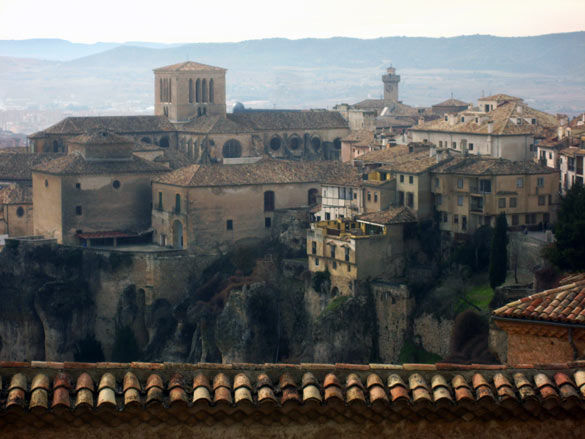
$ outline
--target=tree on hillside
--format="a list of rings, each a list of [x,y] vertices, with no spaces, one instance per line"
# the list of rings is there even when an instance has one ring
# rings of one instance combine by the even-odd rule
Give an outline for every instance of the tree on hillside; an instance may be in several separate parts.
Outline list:
[[[492,242],[490,257],[489,273],[490,285],[493,289],[505,282],[507,271],[507,246],[508,242],[507,231],[507,221],[504,213],[500,213],[496,220],[496,225]]]
[[[545,255],[553,264],[564,270],[578,270],[585,269],[585,187],[580,183],[575,183],[562,199],[554,231],[556,242],[546,250]]]

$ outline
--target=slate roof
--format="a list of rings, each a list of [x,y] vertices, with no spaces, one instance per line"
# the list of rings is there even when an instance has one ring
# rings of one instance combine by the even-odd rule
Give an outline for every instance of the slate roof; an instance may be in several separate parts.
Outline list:
[[[0,204],[4,205],[9,204],[27,204],[32,203],[32,187],[27,184],[17,184],[13,183],[7,184],[0,184]]]
[[[410,131],[435,132],[450,132],[488,135],[488,122],[493,122],[491,135],[520,135],[525,134],[542,135],[544,132],[557,129],[559,122],[555,116],[532,108],[524,104],[516,102],[505,102],[488,113],[460,112],[456,117],[456,122],[452,124],[442,118],[411,127]],[[465,122],[460,121],[460,116],[465,116]],[[515,120],[522,119],[522,123],[518,125]],[[536,124],[529,123],[532,119],[536,119]]]
[[[507,304],[493,312],[494,317],[506,319],[507,318],[520,319],[530,321],[536,321],[551,322],[573,324],[585,324],[585,272],[564,277],[559,283],[558,287],[529,296]]]
[[[72,153],[34,167],[35,172],[58,175],[91,175],[114,174],[139,173],[153,173],[168,172],[169,168],[135,156],[131,156],[129,160],[86,160],[80,153]]]
[[[324,129],[331,129],[335,128],[348,129],[348,124],[338,111],[309,110],[307,111],[261,111],[229,113],[225,116],[202,116],[180,126],[179,130],[191,132],[214,134],[229,133],[245,133],[266,130],[282,130],[286,131]]]
[[[177,129],[163,116],[98,116],[94,117],[68,117],[44,130],[31,134],[28,138],[41,138],[48,134],[82,135],[90,131],[96,131],[102,129],[107,129],[122,134],[126,134],[148,132],[175,131]]]
[[[0,181],[32,181],[32,168],[43,164],[55,159],[64,156],[60,153],[42,153],[38,154],[26,153],[3,153],[0,157]]]
[[[412,222],[416,222],[416,218],[408,207],[391,207],[391,208],[384,210],[365,214],[357,217],[357,221],[361,221],[383,225],[407,223]]]
[[[183,62],[154,69],[153,71],[156,73],[163,72],[182,72],[203,71],[201,72],[210,71],[218,71],[225,72],[226,69],[219,67],[204,64],[191,61]]]
[[[41,430],[58,426],[78,426],[86,423],[94,426],[145,423],[151,425],[186,423],[203,427],[220,424],[249,426],[258,423],[276,426],[326,422],[372,424],[406,421],[424,424],[515,419],[519,420],[582,419],[585,412],[585,362],[579,361],[570,364],[542,365],[538,368],[509,369],[505,366],[435,364],[431,365],[337,364],[240,364],[106,363],[62,363],[34,362],[0,362],[0,374],[5,384],[0,391],[0,427],[30,424]]]
[[[304,183],[323,183],[348,185],[352,184],[359,185],[360,181],[359,174],[353,166],[335,161],[291,161],[271,159],[264,159],[254,163],[226,165],[218,164],[202,165],[198,164],[179,169],[168,174],[159,177],[153,180],[160,183],[186,187],[200,187],[269,184]]]
[[[553,169],[536,163],[533,161],[514,161],[506,159],[472,155],[466,156],[455,156],[441,162],[438,166],[433,169],[433,173],[448,174],[475,175],[514,175],[537,174],[546,174],[558,172]]]

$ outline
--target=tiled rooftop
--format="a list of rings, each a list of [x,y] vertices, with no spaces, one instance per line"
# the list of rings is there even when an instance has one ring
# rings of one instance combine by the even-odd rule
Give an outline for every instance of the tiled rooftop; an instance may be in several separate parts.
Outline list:
[[[559,125],[559,122],[554,115],[549,114],[539,111],[519,102],[511,101],[502,104],[488,113],[475,113],[464,111],[460,113],[456,116],[457,120],[453,123],[446,121],[442,118],[411,127],[411,131],[436,132],[452,132],[478,134],[488,134],[488,123],[493,121],[492,132],[493,135],[511,135],[534,134],[540,135],[547,131],[556,130]],[[516,119],[523,119],[520,125],[516,123]],[[460,116],[465,116],[465,122],[460,121]],[[536,120],[536,124],[531,123],[532,118]]]
[[[432,105],[434,106],[432,107],[438,106],[436,107],[443,106],[457,106],[459,107],[468,106],[469,104],[460,100],[452,98],[451,98],[437,104]]]
[[[32,168],[43,164],[55,159],[64,156],[60,153],[44,153],[36,154],[20,152],[16,153],[3,153],[0,159],[0,182],[5,181],[32,181]]]
[[[166,167],[132,155],[129,160],[95,160],[87,161],[80,153],[72,153],[34,167],[34,171],[50,174],[61,175],[89,175],[112,174],[137,173],[152,173],[169,172]]]
[[[418,116],[418,112],[417,108],[404,104],[397,102],[386,101],[382,99],[367,99],[357,103],[351,106],[354,108],[361,109],[376,109],[381,110],[388,107],[388,114],[395,116]]]
[[[106,129],[102,129],[98,130],[93,130],[77,136],[69,140],[69,142],[79,144],[104,145],[129,143],[133,144],[135,143],[133,139],[125,136],[122,136]]]
[[[499,318],[510,318],[537,321],[573,324],[585,324],[585,273],[579,273],[562,278],[558,287],[529,296],[507,304],[493,312],[494,317]]]
[[[546,174],[558,172],[553,169],[538,164],[532,161],[516,161],[500,158],[494,158],[483,156],[469,155],[465,156],[464,155],[451,157],[441,162],[437,167],[433,169],[433,173],[450,174],[473,175],[509,175],[532,174]]]
[[[575,417],[582,418],[585,413],[585,361],[572,364],[534,365],[512,369],[500,365],[406,364],[400,366],[381,364],[253,364],[93,363],[0,362],[0,374],[3,384],[0,394],[0,426],[24,420],[33,423],[40,429],[57,425],[88,423],[95,426],[114,423],[200,423],[207,426],[220,423],[267,424],[321,422],[332,420],[339,423],[372,423],[408,421],[413,422],[461,422],[515,419],[520,420],[536,419],[541,420]]]
[[[388,148],[381,149],[368,152],[360,156],[356,159],[365,163],[379,163],[381,164],[394,162],[398,157],[408,154],[409,150],[407,145],[399,145]]]
[[[179,169],[168,174],[156,178],[155,182],[180,186],[194,187],[203,186],[221,186],[267,184],[302,183],[323,183],[349,185],[359,185],[361,180],[357,171],[353,166],[335,161],[291,161],[271,159],[264,159],[254,163],[226,165],[215,164],[209,165],[193,165]]]
[[[500,93],[500,94],[491,95],[491,96],[484,97],[477,99],[480,101],[523,101],[523,99],[509,95]]]
[[[210,71],[226,71],[226,69],[219,67],[203,64],[191,61],[188,61],[179,63],[158,68],[154,69],[154,72],[180,72],[185,71],[189,72],[194,71],[203,71],[201,72]]]
[[[350,134],[342,139],[343,142],[347,142],[352,143],[352,146],[372,146],[376,143],[373,131],[363,130],[352,130]]]
[[[562,155],[564,155],[570,157],[582,156],[585,155],[585,149],[577,147],[572,146],[563,149],[558,152]]]
[[[100,116],[96,117],[68,117],[44,130],[40,131],[29,136],[31,138],[36,138],[43,137],[48,134],[82,135],[90,131],[94,131],[106,129],[122,134],[139,133],[147,133],[155,131],[174,131],[177,129],[163,116]]]
[[[384,225],[391,224],[396,224],[412,222],[416,222],[416,218],[408,207],[392,207],[385,210],[370,213],[362,215],[356,218],[356,220],[361,221]]]

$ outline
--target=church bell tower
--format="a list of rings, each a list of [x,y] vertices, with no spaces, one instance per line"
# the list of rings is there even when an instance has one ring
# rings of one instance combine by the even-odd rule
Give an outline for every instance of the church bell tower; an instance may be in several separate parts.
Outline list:
[[[400,80],[400,76],[396,74],[396,69],[392,67],[387,67],[387,74],[382,76],[382,80],[384,84],[384,101],[389,102],[398,102],[398,87]]]

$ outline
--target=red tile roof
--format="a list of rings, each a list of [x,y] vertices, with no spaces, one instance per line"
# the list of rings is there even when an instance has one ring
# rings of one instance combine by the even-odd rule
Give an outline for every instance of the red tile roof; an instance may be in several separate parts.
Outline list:
[[[388,209],[369,213],[356,217],[357,221],[361,221],[366,222],[384,225],[391,224],[399,224],[403,223],[416,222],[416,218],[412,212],[408,207],[392,207]]]
[[[585,362],[557,365],[541,365],[524,369],[510,369],[501,365],[405,364],[400,366],[380,364],[262,364],[84,363],[32,362],[0,362],[0,374],[5,385],[0,389],[0,428],[19,421],[33,423],[40,429],[69,423],[99,425],[103,423],[145,422],[151,425],[181,422],[202,422],[208,426],[228,420],[233,423],[269,422],[304,423],[312,421],[359,422],[380,423],[405,419],[414,422],[484,421],[510,418],[543,420],[561,417],[583,418],[585,411]]]
[[[578,274],[567,276],[561,280],[558,287],[529,296],[507,304],[493,312],[494,317],[499,318],[508,318],[521,319],[531,321],[540,321],[573,324],[585,324],[585,273],[578,273]]]

